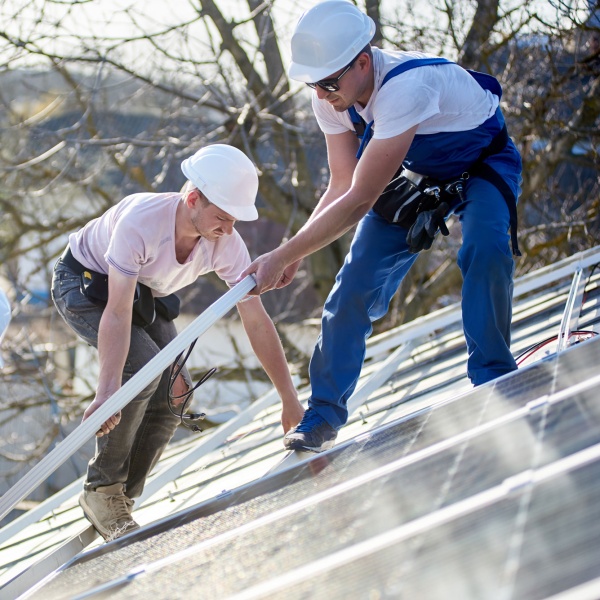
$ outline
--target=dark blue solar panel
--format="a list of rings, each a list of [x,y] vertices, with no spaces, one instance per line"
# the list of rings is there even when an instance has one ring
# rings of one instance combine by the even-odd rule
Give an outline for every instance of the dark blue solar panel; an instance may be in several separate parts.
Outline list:
[[[249,486],[90,553],[59,573],[32,597],[71,597],[129,573],[141,564],[172,560],[110,592],[112,597],[226,597],[276,577],[297,570],[374,542],[374,550],[313,577],[281,588],[273,597],[298,598],[328,597],[389,598],[540,598],[589,580],[600,555],[599,523],[600,487],[596,464],[572,472],[566,471],[540,483],[511,490],[504,484],[515,476],[550,465],[600,443],[600,396],[597,385],[583,391],[559,393],[595,377],[600,357],[600,344],[593,340],[502,380],[370,433],[299,466]],[[430,520],[430,525],[380,550],[373,540],[382,535]],[[442,511],[466,506],[470,508],[441,524],[434,520]],[[482,504],[479,499],[491,490],[506,488],[511,493]]]

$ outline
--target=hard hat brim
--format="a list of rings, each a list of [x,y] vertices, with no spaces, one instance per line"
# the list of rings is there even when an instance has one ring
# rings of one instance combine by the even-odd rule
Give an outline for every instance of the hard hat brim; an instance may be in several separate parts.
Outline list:
[[[329,77],[334,73],[345,66],[344,64],[340,67],[332,70],[330,66],[318,68],[292,62],[288,69],[288,75],[291,79],[305,83],[313,83]]]
[[[238,221],[253,221],[259,218],[258,212],[255,206],[234,207],[214,201],[207,197],[210,202],[231,216]]]
[[[208,201],[227,213],[238,221],[250,221],[257,220],[259,215],[254,204],[245,206],[233,206],[221,201],[217,198],[210,198],[211,194],[206,192],[206,187],[202,181],[198,179],[197,175],[191,167],[190,159],[186,159],[181,166],[181,170],[188,180],[206,197]]]

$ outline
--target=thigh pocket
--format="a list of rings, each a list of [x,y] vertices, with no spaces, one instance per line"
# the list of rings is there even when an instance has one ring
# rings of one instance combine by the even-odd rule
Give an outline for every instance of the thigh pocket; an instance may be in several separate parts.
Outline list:
[[[63,305],[65,309],[71,312],[76,313],[86,312],[91,310],[96,311],[102,307],[89,300],[81,291],[80,275],[75,274],[68,271],[60,271],[55,274],[55,279],[53,287],[53,295],[56,302]]]

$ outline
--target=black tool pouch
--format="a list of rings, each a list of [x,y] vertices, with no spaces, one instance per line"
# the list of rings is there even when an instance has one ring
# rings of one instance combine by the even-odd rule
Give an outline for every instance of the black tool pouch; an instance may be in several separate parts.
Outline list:
[[[401,174],[390,182],[373,207],[374,211],[388,222],[409,229],[415,222],[420,213],[436,209],[444,200],[448,202],[448,195],[457,194],[449,190],[452,184],[445,184],[402,168]]]
[[[108,276],[94,271],[84,270],[80,276],[80,290],[87,298],[97,303],[106,303],[108,299]]]
[[[132,324],[142,327],[146,327],[154,322],[155,316],[155,309],[154,298],[151,289],[144,285],[138,282],[135,290],[132,314]],[[80,287],[82,294],[95,303],[106,304],[108,300],[108,275],[89,270],[84,270],[81,274]]]
[[[150,288],[138,282],[136,285],[136,291],[134,297],[132,316],[132,324],[142,327],[146,327],[150,325],[154,322],[156,315],[154,297]]]
[[[168,321],[171,321],[178,317],[180,312],[180,300],[178,296],[174,294],[162,297],[155,297],[154,301],[155,305],[156,313]]]

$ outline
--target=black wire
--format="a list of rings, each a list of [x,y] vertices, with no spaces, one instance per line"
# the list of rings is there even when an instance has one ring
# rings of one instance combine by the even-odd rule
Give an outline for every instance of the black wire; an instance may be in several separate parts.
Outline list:
[[[559,338],[558,335],[554,335],[531,346],[525,350],[514,359],[518,364],[521,359],[525,359],[545,345]],[[588,290],[587,289],[592,279],[594,272],[600,266],[600,262],[593,265],[583,289],[582,298],[581,311],[587,299]],[[581,330],[570,332],[570,335],[581,334],[588,334],[592,336],[598,335],[598,333],[590,330]]]
[[[554,335],[528,347],[515,358],[515,360],[519,365],[519,361],[524,360],[530,356],[535,352],[543,347],[549,343],[557,340],[559,335]],[[569,337],[576,335],[589,335],[592,337],[599,335],[597,332],[590,330],[579,330],[570,332]]]
[[[198,382],[193,387],[183,394],[174,396],[172,392],[174,383],[184,367],[197,341],[196,339],[189,347],[185,356],[180,363],[180,360],[185,351],[180,353],[176,358],[170,368],[169,379],[169,384],[167,394],[167,400],[169,409],[171,413],[179,418],[181,424],[192,431],[199,433],[203,430],[195,423],[189,424],[186,421],[198,421],[204,419],[206,413],[195,413],[185,414],[185,411],[194,394],[195,390],[208,380],[218,369],[212,368],[204,374]],[[173,400],[183,399],[179,407],[174,407]],[[179,408],[179,413],[174,409]]]

